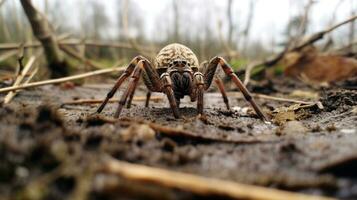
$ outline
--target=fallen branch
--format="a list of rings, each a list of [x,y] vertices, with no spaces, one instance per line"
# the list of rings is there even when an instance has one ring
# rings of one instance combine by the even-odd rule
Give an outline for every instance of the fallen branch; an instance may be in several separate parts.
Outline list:
[[[35,56],[31,56],[29,60],[25,67],[23,69],[19,74],[16,79],[13,85],[13,87],[17,87],[21,86],[21,82],[22,82],[26,75],[31,69],[36,59],[36,57]],[[16,94],[16,91],[10,91],[5,97],[3,103],[5,104],[9,103]],[[22,58],[19,58],[19,65],[22,66]]]
[[[80,99],[78,100],[70,101],[62,103],[62,105],[73,105],[90,104],[98,104],[102,103],[104,99]],[[133,101],[144,101],[146,100],[146,96],[140,96],[139,97],[135,97],[134,96]],[[150,100],[155,101],[159,101],[164,99],[163,97],[159,96],[152,96],[150,99]],[[111,99],[107,102],[110,103],[118,103],[120,99],[116,98],[115,99]]]
[[[44,51],[50,72],[52,77],[59,77],[67,75],[69,72],[69,67],[62,54],[59,48],[55,34],[51,28],[51,26],[46,17],[34,7],[31,0],[20,0],[20,2],[30,23],[34,36],[40,41],[44,49]]]
[[[53,79],[26,84],[19,86],[15,86],[3,88],[0,88],[0,93],[6,92],[19,90],[20,89],[31,88],[45,85],[56,84],[64,82],[70,81],[87,78],[88,77],[100,75],[115,72],[122,71],[126,68],[124,67],[118,67],[116,68],[106,69],[98,70],[90,72],[77,75],[70,76],[56,79]]]
[[[351,22],[357,19],[357,15],[339,23],[324,30],[316,33],[310,36],[310,37],[300,44],[296,46],[289,49],[287,48],[285,49],[280,53],[275,56],[274,56],[267,60],[263,61],[259,61],[254,63],[247,67],[246,72],[244,83],[246,86],[249,82],[250,76],[252,70],[257,67],[260,66],[264,66],[269,67],[274,65],[280,61],[285,55],[285,54],[289,52],[298,51],[304,48],[305,47],[310,45],[321,39],[327,34],[331,32],[341,26]]]
[[[104,164],[98,171],[121,177],[131,181],[142,183],[154,184],[159,186],[172,188],[190,192],[194,194],[202,195],[207,197],[211,196],[222,197],[226,197],[234,199],[269,200],[332,200],[332,198],[322,197],[290,192],[269,188],[244,184],[230,181],[211,178],[185,173],[156,168],[112,159],[107,159]]]

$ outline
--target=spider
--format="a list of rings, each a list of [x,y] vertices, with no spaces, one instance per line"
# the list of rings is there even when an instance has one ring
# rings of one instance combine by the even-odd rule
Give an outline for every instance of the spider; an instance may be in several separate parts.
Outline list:
[[[151,92],[160,92],[165,93],[167,97],[175,119],[180,117],[179,108],[180,100],[186,95],[190,96],[191,102],[197,101],[197,108],[198,114],[203,114],[204,96],[204,92],[211,86],[213,79],[222,95],[223,100],[228,110],[230,109],[229,103],[222,80],[216,74],[218,65],[222,68],[225,74],[230,77],[243,94],[245,98],[251,105],[261,120],[268,121],[262,111],[246,88],[235,74],[229,64],[221,57],[214,57],[204,66],[199,66],[197,57],[191,49],[181,44],[174,43],[166,46],[159,52],[154,61],[154,66],[144,56],[136,56],[129,64],[125,71],[117,80],[115,84],[107,94],[105,99],[97,110],[97,113],[101,113],[107,103],[114,95],[123,82],[130,77],[129,85],[120,99],[118,107],[114,116],[115,118],[119,117],[123,107],[127,102],[127,108],[130,108],[133,96],[141,76],[149,91],[146,96],[145,106],[148,108]]]

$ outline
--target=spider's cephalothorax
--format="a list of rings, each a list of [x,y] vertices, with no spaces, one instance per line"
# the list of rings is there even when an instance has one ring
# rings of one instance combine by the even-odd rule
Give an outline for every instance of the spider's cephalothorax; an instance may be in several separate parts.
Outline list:
[[[226,75],[230,77],[243,94],[246,100],[250,102],[255,111],[262,120],[267,121],[267,119],[246,88],[235,74],[227,62],[222,57],[215,57],[209,61],[204,70],[199,67],[198,60],[195,54],[187,47],[183,45],[174,43],[166,46],[156,55],[154,66],[145,58],[141,56],[135,57],[130,63],[125,71],[118,79],[116,83],[107,96],[97,111],[99,113],[103,110],[109,99],[113,97],[115,93],[120,86],[127,78],[131,77],[128,87],[121,98],[116,112],[114,117],[119,117],[122,109],[126,103],[129,109],[132,99],[140,78],[143,77],[144,82],[148,89],[147,97],[145,106],[148,106],[151,94],[151,92],[162,92],[167,95],[171,108],[175,117],[179,118],[179,112],[178,110],[180,99],[189,94],[192,102],[197,101],[197,107],[199,115],[203,113],[204,91],[210,87],[213,79],[221,93],[227,109],[230,109],[228,99],[221,79],[216,75],[217,67],[220,66]]]
[[[175,43],[167,46],[162,49],[158,54],[155,59],[155,66],[162,71],[166,71],[169,75],[172,81],[172,87],[177,104],[179,105],[180,99],[187,95],[191,96],[191,101],[195,101],[196,97],[195,94],[194,89],[196,89],[194,83],[193,85],[194,78],[193,76],[195,72],[198,72],[198,60],[196,56],[192,51],[192,50],[185,46],[180,44]]]

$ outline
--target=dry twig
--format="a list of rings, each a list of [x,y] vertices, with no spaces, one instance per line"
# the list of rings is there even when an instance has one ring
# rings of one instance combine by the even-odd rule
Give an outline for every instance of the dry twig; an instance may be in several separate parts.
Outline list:
[[[89,66],[93,68],[94,69],[102,69],[103,67],[97,64],[90,60],[85,58],[82,56],[77,52],[73,49],[69,47],[62,45],[60,45],[60,49],[66,53],[68,55],[84,63],[84,64]]]
[[[280,97],[276,97],[262,94],[252,93],[252,96],[255,98],[259,98],[271,100],[275,101],[286,102],[295,103],[305,105],[317,105],[319,109],[323,109],[324,108],[321,102],[319,101],[313,102],[315,101],[304,101],[292,99],[284,98]],[[230,92],[229,94],[233,96],[239,97],[240,98],[244,98],[242,94],[238,92]]]
[[[15,86],[3,88],[0,88],[0,93],[6,92],[19,90],[20,89],[31,88],[45,85],[56,84],[65,82],[70,81],[87,78],[88,77],[115,72],[122,71],[126,68],[124,67],[119,67],[115,68],[98,70],[90,72],[77,75],[70,76],[56,79],[53,79],[26,84],[19,86]]]
[[[28,62],[21,72],[20,72],[15,81],[13,87],[16,87],[21,86],[21,82],[22,82],[26,75],[31,69],[36,59],[36,57],[35,56],[31,56]],[[3,103],[5,104],[9,103],[16,94],[16,91],[10,91],[5,97]],[[22,64],[22,59],[23,58],[19,59],[20,67]],[[32,78],[34,76],[32,76],[28,78]]]
[[[300,44],[299,44],[294,47],[285,49],[280,53],[267,60],[253,63],[245,70],[246,74],[244,83],[246,86],[249,82],[251,71],[256,67],[261,66],[265,66],[269,67],[274,65],[280,61],[285,55],[288,52],[298,51],[302,49],[307,46],[311,45],[317,41],[321,39],[327,34],[331,32],[339,27],[348,23],[352,22],[357,19],[357,15],[339,23],[324,30],[316,33],[310,36],[310,37]]]
[[[166,187],[178,189],[196,194],[207,196],[211,195],[215,196],[228,197],[234,199],[269,200],[332,200],[332,198],[322,197],[290,192],[269,188],[250,185],[229,181],[212,178],[209,178],[196,175],[151,167],[112,159],[109,159],[104,162],[104,166],[98,171],[114,175],[116,175],[135,182],[144,183],[148,183]]]

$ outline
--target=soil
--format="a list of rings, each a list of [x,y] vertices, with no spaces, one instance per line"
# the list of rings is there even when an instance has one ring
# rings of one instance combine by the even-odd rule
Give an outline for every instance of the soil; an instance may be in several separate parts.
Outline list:
[[[108,104],[101,115],[94,114],[98,104],[69,105],[64,102],[82,99],[103,99],[111,84],[77,86],[72,88],[57,86],[46,86],[20,92],[9,105],[3,105],[0,109],[0,192],[4,199],[56,199],[89,197],[91,199],[144,199],[150,198],[173,199],[196,199],[198,196],[182,191],[143,184],[133,183],[124,179],[117,180],[120,184],[116,190],[101,187],[101,181],[114,178],[94,172],[93,167],[100,164],[101,157],[111,156],[119,160],[205,176],[311,194],[329,196],[344,199],[357,199],[357,193],[357,109],[357,91],[339,88],[327,88],[318,93],[324,109],[320,109],[316,106],[303,106],[258,98],[257,102],[273,120],[273,124],[267,124],[258,119],[247,103],[235,92],[229,92],[229,98],[232,109],[227,111],[220,94],[214,91],[205,94],[205,115],[197,118],[196,105],[185,98],[180,105],[181,119],[174,119],[165,97],[161,94],[153,93],[157,100],[151,102],[148,108],[144,107],[144,101],[134,101],[131,109],[124,109],[120,119],[129,123],[111,123],[104,119],[113,117],[116,107],[115,103]],[[162,132],[155,131],[142,121],[147,121],[185,131],[197,137],[170,136]],[[296,90],[297,84],[284,84],[284,87],[277,87],[275,82],[273,89],[264,88],[272,96],[287,96],[289,91]],[[145,88],[139,87],[136,96],[145,96]],[[314,89],[305,86],[305,90],[316,93]],[[261,87],[250,88],[258,93]],[[301,96],[299,100],[307,99]]]

